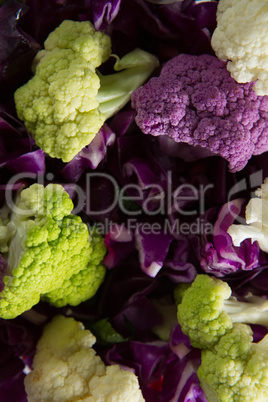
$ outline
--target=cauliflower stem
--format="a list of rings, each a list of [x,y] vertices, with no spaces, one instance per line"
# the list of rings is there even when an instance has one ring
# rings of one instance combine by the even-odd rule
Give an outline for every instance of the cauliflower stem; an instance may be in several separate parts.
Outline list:
[[[246,239],[250,238],[252,242],[257,241],[259,246],[263,251],[268,252],[268,178],[265,178],[263,183],[260,188],[255,191],[255,196],[250,199],[246,207],[245,213],[246,223],[248,224],[233,224],[228,228],[227,233],[231,236],[233,244],[239,247],[242,241]]]

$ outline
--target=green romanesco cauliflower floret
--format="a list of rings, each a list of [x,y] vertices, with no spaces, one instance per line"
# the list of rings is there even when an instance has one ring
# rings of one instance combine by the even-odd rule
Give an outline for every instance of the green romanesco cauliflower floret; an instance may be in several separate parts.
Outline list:
[[[73,208],[73,203],[68,194],[61,185],[51,184],[45,187],[36,183],[31,186],[23,190],[20,194],[20,196],[15,206],[14,215],[14,219],[21,221],[25,218],[33,216],[42,218],[45,216],[50,216],[56,220],[61,220],[65,216],[70,215]]]
[[[52,319],[50,323],[46,325],[43,333],[37,345],[37,348],[33,363],[33,369],[25,378],[25,386],[28,402],[35,402],[39,401],[48,402],[54,401],[61,402],[78,402],[82,401],[95,402],[115,402],[119,401],[130,402],[139,402],[144,401],[139,385],[137,377],[130,371],[123,370],[118,365],[108,366],[107,368],[93,348],[96,339],[89,330],[85,330],[83,324],[73,319],[58,315]]]
[[[206,349],[202,351],[202,362],[197,372],[208,402],[266,402],[268,398],[268,336],[264,337],[259,343],[253,343],[252,331],[249,325],[237,323],[235,323],[232,329],[220,338],[219,342],[214,346],[212,350]]]
[[[181,303],[178,305],[177,316],[178,320],[183,332],[189,336],[191,343],[194,347],[203,348],[209,347],[219,340],[220,337],[224,335],[226,331],[232,327],[232,321],[228,314],[224,311],[224,301],[231,296],[231,289],[227,283],[216,278],[205,275],[198,275],[190,287],[184,291]]]
[[[23,120],[27,129],[33,136],[37,145],[52,157],[60,158],[65,162],[70,161],[82,148],[90,143],[104,122],[105,118],[98,108],[99,104],[96,97],[100,86],[100,80],[95,69],[110,57],[111,51],[111,42],[109,36],[101,32],[95,31],[94,26],[88,21],[81,22],[66,20],[48,36],[44,44],[44,49],[39,52],[34,63],[36,68],[34,77],[15,92],[15,100],[18,117]]]
[[[62,283],[60,288],[47,293],[42,299],[58,307],[62,307],[68,304],[75,306],[79,304],[83,301],[87,300],[95,295],[96,291],[103,281],[106,273],[106,268],[100,262],[103,258],[106,252],[106,249],[103,237],[96,234],[93,236],[89,235],[90,247],[90,261],[86,266],[77,273],[72,275],[70,278],[66,278]]]
[[[180,284],[175,291],[175,300],[178,301],[177,317],[183,332],[188,335],[193,346],[200,348],[210,348],[232,327],[233,323],[259,324],[268,328],[268,300],[264,297],[253,295],[251,292],[239,299],[232,295],[232,290],[228,283],[212,276],[203,274],[196,277],[190,287],[183,284],[180,291]]]
[[[105,253],[104,247],[92,244],[87,225],[83,223],[80,217],[71,213],[74,205],[68,194],[60,184],[50,184],[46,187],[36,183],[21,192],[11,214],[9,224],[14,226],[14,235],[9,243],[8,252],[4,255],[7,260],[8,269],[4,280],[5,286],[0,295],[0,317],[7,319],[13,318],[30,309],[50,292],[57,292],[61,298],[61,285],[65,286],[66,293],[64,297],[64,304],[78,304],[95,294],[104,277],[105,271],[101,261]],[[79,275],[87,280],[88,291],[84,290],[79,294],[79,284],[74,276]],[[57,297],[52,297],[50,301],[58,304]]]
[[[68,162],[92,141],[106,120],[121,109],[130,99],[132,92],[144,83],[159,63],[156,57],[140,49],[135,49],[120,59],[114,54],[116,60],[114,66],[115,73],[104,75],[98,71],[98,67],[111,56],[111,38],[103,32],[96,31],[93,25],[88,21],[78,21],[64,20],[48,37],[44,43],[44,49],[39,51],[32,65],[34,76],[24,85],[16,90],[14,96],[15,104],[18,117],[22,120],[38,146],[51,157],[59,158],[64,162]]]
[[[263,297],[248,294],[239,300],[233,296],[231,288],[226,282],[208,275],[198,275],[188,289],[183,288],[179,302],[177,317],[183,332],[188,335],[193,346],[202,349],[201,356],[201,365],[197,373],[208,402],[268,402],[268,335],[258,343],[253,343],[251,327],[247,324],[259,324],[268,327],[268,300]]]

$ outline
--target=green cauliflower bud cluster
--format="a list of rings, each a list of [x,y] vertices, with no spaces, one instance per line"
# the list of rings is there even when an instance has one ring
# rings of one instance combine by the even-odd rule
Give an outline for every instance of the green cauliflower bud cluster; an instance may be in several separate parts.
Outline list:
[[[226,331],[232,327],[232,320],[224,310],[224,301],[231,296],[231,290],[227,283],[212,277],[205,275],[198,275],[190,287],[184,291],[181,302],[178,306],[177,317],[182,329],[182,331],[188,335],[193,346],[199,348],[204,348],[209,347],[218,341],[220,337],[224,335]]]
[[[104,266],[100,264],[106,252],[106,248],[102,237],[96,234],[93,236],[89,235],[89,246],[90,263],[86,265],[86,269],[82,269],[68,278],[66,277],[61,284],[60,288],[51,291],[42,296],[42,300],[46,301],[58,307],[62,307],[68,304],[75,306],[95,295],[97,289],[98,289],[104,278],[106,270]]]
[[[111,41],[109,36],[102,32],[96,31],[93,25],[88,21],[81,21],[64,20],[46,39],[43,50],[39,51],[32,65],[34,76],[24,85],[15,91],[14,97],[17,114],[39,147],[51,157],[60,159],[64,162],[70,162],[79,151],[90,143],[99,131],[105,120],[114,114],[130,100],[132,92],[146,80],[158,64],[158,58],[140,49],[136,49],[124,56],[121,60],[117,58],[114,69],[119,72],[104,76],[96,69],[111,56]]]
[[[249,325],[239,323],[235,323],[230,331],[225,334],[219,341],[212,350],[208,349],[202,350],[202,362],[197,372],[201,385],[209,402],[266,402],[268,399],[268,336],[266,336],[258,343],[253,342],[252,330]]]
[[[11,319],[30,309],[42,299],[47,301],[60,308],[66,304],[77,305],[93,296],[104,279],[106,269],[101,263],[106,251],[102,237],[92,238],[86,225],[79,216],[72,214],[73,203],[68,194],[60,184],[50,184],[45,187],[37,183],[21,191],[10,215],[10,219],[6,227],[12,234],[8,239],[7,243],[3,245],[8,267],[4,280],[5,286],[0,295],[0,318]]]
[[[98,66],[108,59],[111,53],[111,44],[110,37],[101,32],[95,31],[94,27],[89,21],[79,22],[66,20],[50,34],[44,44],[44,49],[38,53],[34,62],[36,67],[34,76],[23,86],[17,89],[14,95],[18,117],[23,120],[27,129],[33,136],[37,145],[52,157],[61,158],[64,162],[68,162],[85,146],[89,144],[104,122],[104,117],[98,109],[99,104],[96,98],[100,85],[100,81],[95,71]]]
[[[268,299],[249,294],[241,301],[232,295],[232,290],[226,282],[209,275],[197,275],[191,286],[176,290],[176,294],[180,295],[178,302],[177,317],[183,332],[188,335],[193,346],[202,349],[201,356],[201,364],[197,372],[202,387],[209,402],[266,402],[268,398],[268,334],[258,343],[253,342],[253,333],[249,324],[259,324],[268,327]]]

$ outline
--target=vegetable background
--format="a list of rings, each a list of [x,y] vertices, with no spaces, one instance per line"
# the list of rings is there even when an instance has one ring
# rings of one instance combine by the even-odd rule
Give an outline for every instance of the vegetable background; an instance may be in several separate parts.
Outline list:
[[[261,171],[263,178],[268,176],[267,153],[251,158],[243,170],[234,174],[228,172],[228,163],[218,156],[205,157],[197,150],[193,161],[191,148],[174,148],[172,144],[142,134],[134,122],[135,112],[129,105],[105,123],[93,142],[68,163],[50,158],[37,148],[15,113],[13,92],[31,77],[31,62],[49,33],[65,19],[88,20],[94,23],[96,29],[103,30],[112,37],[113,51],[120,57],[137,47],[157,55],[162,65],[171,58],[181,53],[197,55],[206,53],[213,54],[210,41],[216,22],[217,1],[201,2],[190,0],[163,5],[158,5],[142,0],[76,0],[32,0],[20,2],[7,0],[0,8],[0,206],[4,205],[6,189],[17,190],[22,185],[30,185],[42,177],[46,184],[52,181],[63,185],[70,195],[74,195],[77,186],[84,190],[84,202],[80,217],[88,224],[109,222],[105,239],[108,252],[104,261],[108,269],[105,281],[94,298],[77,307],[56,309],[43,302],[34,307],[31,319],[25,315],[12,320],[0,320],[0,401],[27,401],[23,385],[25,364],[31,365],[33,355],[44,324],[53,316],[60,313],[72,316],[96,333],[98,352],[107,364],[116,363],[134,370],[137,375],[146,401],[206,401],[196,374],[200,361],[200,351],[192,347],[171,314],[171,320],[167,323],[164,319],[165,315],[159,306],[174,307],[172,295],[177,283],[192,282],[197,273],[209,272],[228,281],[236,295],[242,295],[250,290],[262,296],[267,290],[267,257],[256,244],[245,240],[240,247],[233,247],[226,229],[239,214],[243,215],[243,206],[253,190],[263,182],[252,180]],[[114,235],[116,227],[126,228],[129,217],[116,205],[108,212],[93,216],[87,208],[86,176],[90,172],[111,174],[121,188],[129,182],[140,187],[144,202],[150,200],[152,211],[159,207],[159,194],[153,193],[155,183],[166,193],[170,180],[169,171],[172,175],[172,190],[185,183],[199,187],[214,184],[206,193],[204,203],[206,209],[201,216],[179,218],[189,224],[200,222],[213,224],[213,233],[185,235],[181,233],[144,234],[141,230],[123,231],[118,239]],[[113,197],[113,187],[97,174],[91,185],[90,201],[94,210],[103,211]],[[178,218],[175,207],[168,212],[152,215],[148,223],[162,225],[165,220],[172,222]],[[107,318],[119,337],[109,338],[95,323]],[[226,203],[238,198],[242,200],[239,207],[235,206],[231,217]],[[170,335],[163,340],[157,330],[158,326],[171,329]],[[198,202],[185,200],[181,208],[198,209]],[[264,328],[255,326],[255,336],[258,340],[266,333]],[[5,260],[0,256],[0,277],[5,271]],[[138,223],[146,223],[149,217],[142,213],[138,217]],[[19,182],[10,184],[14,175],[21,174]],[[112,68],[107,62],[102,70],[109,72]],[[142,206],[134,202],[129,207],[138,209]],[[238,188],[230,200],[230,190]]]

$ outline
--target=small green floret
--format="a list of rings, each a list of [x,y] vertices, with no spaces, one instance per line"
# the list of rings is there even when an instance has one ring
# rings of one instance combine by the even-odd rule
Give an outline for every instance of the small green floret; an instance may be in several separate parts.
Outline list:
[[[239,300],[231,295],[232,291],[230,286],[226,282],[208,275],[198,275],[188,289],[182,288],[178,298],[179,303],[177,315],[183,332],[188,335],[193,346],[202,349],[201,356],[201,364],[197,373],[208,402],[268,402],[268,334],[258,343],[254,343],[251,328],[248,324],[259,324],[268,327],[268,300],[262,297],[249,294]]]
[[[252,332],[250,326],[245,324],[235,323],[232,329],[224,335],[212,350],[202,350],[202,362],[197,373],[208,402],[266,402],[268,398],[268,336],[264,337],[259,343],[253,343]]]
[[[34,184],[21,192],[11,214],[9,223],[14,229],[13,236],[8,243],[8,251],[5,255],[8,265],[7,274],[4,278],[5,287],[0,296],[0,317],[7,319],[13,318],[30,309],[42,299],[46,300],[59,307],[67,304],[76,305],[86,300],[94,295],[104,278],[106,268],[100,263],[105,253],[105,249],[102,238],[92,239],[89,233],[87,225],[83,222],[79,216],[72,214],[73,204],[68,194],[63,187],[57,184],[50,184],[45,187],[39,184]]]
[[[209,275],[197,275],[194,281],[189,288],[183,284],[177,287],[175,293],[175,297],[178,303],[177,317],[183,332],[188,335],[193,346],[203,349],[212,347],[232,326],[233,323],[237,322],[249,324],[257,324],[265,326],[268,330],[268,300],[262,297],[253,295],[249,293],[239,300],[232,295],[232,290],[228,283]]]
[[[211,346],[218,341],[220,337],[224,335],[228,329],[232,328],[232,320],[224,310],[224,301],[231,296],[231,290],[227,283],[216,278],[205,275],[198,275],[190,287],[184,291],[181,303],[178,306],[177,317],[183,332],[188,335],[193,346],[199,348],[206,348]]]

